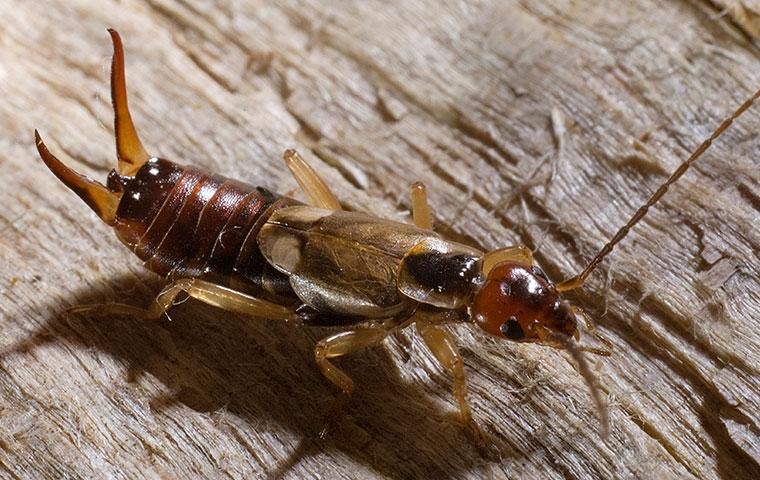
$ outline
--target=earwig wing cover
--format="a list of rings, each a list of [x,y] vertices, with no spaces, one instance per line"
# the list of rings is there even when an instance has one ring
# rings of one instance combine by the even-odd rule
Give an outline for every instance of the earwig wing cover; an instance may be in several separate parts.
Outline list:
[[[334,211],[305,206],[295,206],[277,210],[259,233],[258,242],[265,259],[277,269],[290,275],[290,283],[298,297],[305,303],[323,312],[376,318],[392,316],[405,308],[406,298],[397,290],[396,281],[398,266],[405,251],[434,233],[414,227],[383,220],[354,212]]]
[[[133,176],[144,163],[148,161],[150,157],[145,150],[136,131],[129,111],[127,99],[123,45],[119,34],[114,29],[109,29],[113,44],[114,53],[112,62],[111,79],[111,87],[112,101],[115,114],[115,127],[118,161],[118,170],[120,174],[127,176]]]

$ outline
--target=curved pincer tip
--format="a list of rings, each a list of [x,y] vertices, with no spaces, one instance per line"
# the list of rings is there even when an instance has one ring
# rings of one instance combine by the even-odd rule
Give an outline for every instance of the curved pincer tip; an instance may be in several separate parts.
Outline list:
[[[40,157],[53,174],[80,197],[106,224],[113,225],[116,218],[116,212],[120,199],[119,195],[109,190],[103,185],[98,182],[77,173],[64,164],[50,152],[42,140],[39,132],[35,129],[35,143]]]
[[[126,88],[124,52],[121,37],[116,30],[109,27],[108,31],[111,37],[113,45],[113,54],[111,74],[111,92],[115,118],[114,124],[118,159],[118,170],[121,175],[132,176],[138,171],[140,167],[148,161],[150,157],[144,148],[137,133],[129,111]]]

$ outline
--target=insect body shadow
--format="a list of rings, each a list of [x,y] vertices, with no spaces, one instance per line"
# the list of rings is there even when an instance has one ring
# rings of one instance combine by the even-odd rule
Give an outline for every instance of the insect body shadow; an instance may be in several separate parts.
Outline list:
[[[348,408],[348,415],[326,441],[316,441],[316,434],[322,426],[323,414],[335,393],[319,372],[313,360],[313,347],[325,329],[297,328],[275,321],[237,316],[190,300],[171,309],[170,316],[157,321],[144,321],[123,316],[60,313],[51,317],[43,328],[2,352],[0,362],[8,365],[7,353],[25,354],[44,344],[67,344],[100,351],[125,365],[123,377],[113,379],[114,388],[128,388],[129,383],[141,383],[143,374],[155,378],[168,393],[151,398],[150,408],[159,419],[168,406],[182,405],[197,412],[231,414],[249,425],[251,433],[269,429],[291,431],[295,440],[291,448],[292,457],[265,467],[270,478],[288,477],[288,470],[305,456],[322,451],[340,450],[381,473],[394,478],[459,478],[463,473],[456,466],[484,464],[482,454],[469,442],[457,421],[415,385],[404,381],[398,371],[406,367],[395,362],[384,345],[369,349],[342,364],[357,381],[357,389]],[[79,304],[109,302],[110,289],[75,296]],[[121,277],[110,280],[111,287],[128,289],[134,278]],[[124,300],[135,305],[144,304],[145,292],[136,293]],[[54,298],[51,310],[61,312],[67,300]],[[515,451],[506,441],[494,446],[503,452]],[[243,448],[248,448],[248,440],[240,440]]]

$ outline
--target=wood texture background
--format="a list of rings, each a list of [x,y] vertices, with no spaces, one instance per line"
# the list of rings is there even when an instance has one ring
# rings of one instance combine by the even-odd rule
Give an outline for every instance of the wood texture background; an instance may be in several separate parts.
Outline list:
[[[128,90],[136,123],[148,151],[283,192],[296,188],[280,161],[284,148],[296,147],[318,168],[348,207],[408,221],[408,186],[417,179],[429,185],[439,231],[487,249],[522,243],[536,250],[538,262],[557,281],[576,272],[697,143],[760,84],[757,49],[750,38],[755,17],[750,2],[659,1],[511,1],[441,2],[434,0],[384,2],[123,0],[38,1],[0,0],[0,437],[0,476],[7,478],[760,478],[760,254],[759,107],[749,112],[671,192],[573,300],[591,313],[615,345],[615,355],[591,359],[611,406],[612,434],[603,442],[589,394],[566,354],[544,348],[497,342],[466,326],[454,328],[464,351],[475,417],[494,437],[500,457],[483,458],[455,422],[450,383],[411,329],[342,362],[359,386],[339,431],[324,444],[310,441],[334,393],[312,361],[312,346],[326,331],[289,329],[274,322],[241,318],[189,301],[170,311],[171,319],[146,324],[128,318],[66,317],[60,314],[69,305],[117,300],[145,306],[161,288],[97,218],[44,168],[33,147],[32,128],[39,128],[53,151],[79,170],[102,179],[115,164],[108,78],[111,48],[105,27],[118,28],[126,42]]]

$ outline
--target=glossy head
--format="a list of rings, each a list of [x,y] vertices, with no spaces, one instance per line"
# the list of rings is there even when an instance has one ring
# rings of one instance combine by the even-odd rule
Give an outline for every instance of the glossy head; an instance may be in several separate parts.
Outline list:
[[[490,271],[485,282],[476,294],[470,310],[471,317],[478,326],[490,334],[498,337],[520,342],[547,342],[552,333],[578,339],[579,335],[575,316],[567,304],[561,300],[554,285],[539,267],[526,265],[518,262],[506,261],[495,266]]]
[[[572,355],[578,365],[579,371],[588,385],[600,415],[602,436],[606,436],[608,429],[608,414],[596,381],[576,342],[580,337],[575,314],[570,307],[561,299],[555,286],[547,277],[541,269],[521,262],[507,261],[495,265],[488,273],[486,281],[476,293],[470,308],[470,316],[479,327],[495,336],[519,342],[535,342],[563,349]]]

